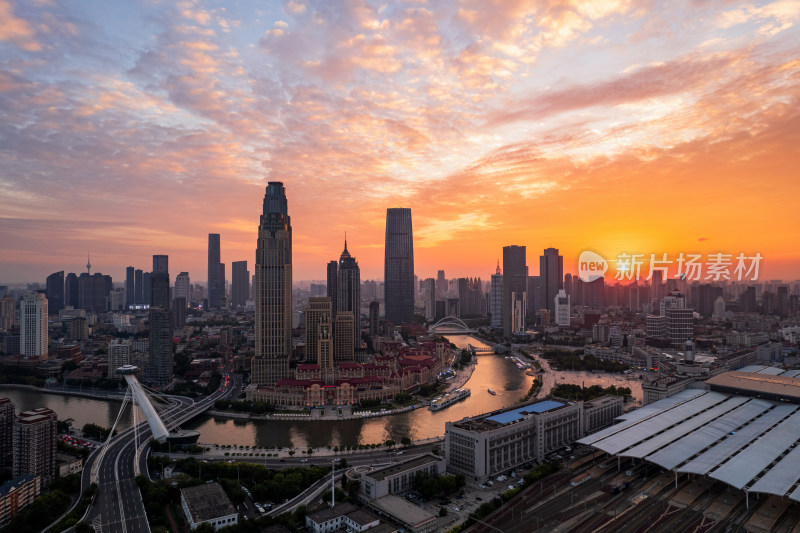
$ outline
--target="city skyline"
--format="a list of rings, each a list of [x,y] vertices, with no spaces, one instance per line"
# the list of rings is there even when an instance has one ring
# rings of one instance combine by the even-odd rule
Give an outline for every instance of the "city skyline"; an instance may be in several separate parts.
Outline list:
[[[225,242],[221,262],[253,261],[255,203],[267,181],[280,179],[293,191],[296,279],[325,279],[324,262],[338,252],[339,237],[346,229],[366,280],[381,277],[384,211],[397,205],[414,208],[416,271],[428,276],[443,268],[452,277],[491,274],[503,247],[517,242],[535,252],[553,246],[562,251],[565,273],[574,273],[578,254],[588,248],[610,257],[619,252],[762,253],[762,279],[794,279],[800,268],[800,251],[790,248],[798,225],[791,219],[800,136],[796,53],[798,4],[784,1],[734,5],[601,3],[556,5],[502,3],[480,16],[480,4],[423,6],[406,4],[319,6],[298,2],[257,8],[252,4],[116,5],[101,13],[78,1],[67,4],[4,2],[0,24],[0,127],[3,204],[0,208],[0,282],[37,281],[56,271],[81,272],[88,249],[95,269],[122,281],[127,264],[141,269],[152,254],[170,254],[174,272],[189,271],[195,280],[206,280],[206,235],[219,232]]]

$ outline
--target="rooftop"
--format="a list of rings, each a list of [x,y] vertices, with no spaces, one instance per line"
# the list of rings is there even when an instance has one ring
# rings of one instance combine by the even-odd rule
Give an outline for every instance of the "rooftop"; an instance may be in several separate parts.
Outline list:
[[[347,518],[352,521],[361,526],[364,526],[374,522],[380,519],[372,513],[363,509],[358,509],[347,514]]]
[[[800,407],[791,404],[772,402],[756,398],[698,390],[686,390],[631,413],[620,423],[577,441],[614,455],[643,459],[672,471],[708,476],[738,489],[784,497],[800,502],[800,454]],[[776,379],[767,374],[764,379]]]
[[[0,497],[4,497],[13,491],[18,489],[25,484],[34,480],[39,476],[28,474],[24,474],[12,479],[4,484],[0,486]]]
[[[394,495],[388,495],[372,501],[371,505],[400,522],[416,528],[435,521],[436,517],[422,508]]]
[[[220,517],[237,514],[236,510],[222,487],[219,483],[214,482],[181,489],[181,494],[185,501],[192,516],[193,521],[197,523]]]
[[[537,414],[549,411],[564,406],[565,404],[551,400],[548,400],[513,409],[490,416],[485,418],[503,425],[524,419],[526,414],[535,413]]]
[[[326,522],[342,516],[350,514],[358,509],[356,506],[350,503],[342,503],[333,507],[329,507],[322,510],[306,515],[310,520],[318,524],[322,524]]]
[[[443,460],[441,458],[429,453],[402,462],[377,469],[366,475],[369,477],[377,481],[381,481],[392,476],[409,470],[418,468],[429,464],[438,462]]]
[[[736,389],[743,392],[772,399],[784,399],[796,403],[800,403],[800,378],[789,376],[793,374],[777,375],[772,373],[758,372],[731,371],[718,374],[705,382],[713,388],[728,389]]]

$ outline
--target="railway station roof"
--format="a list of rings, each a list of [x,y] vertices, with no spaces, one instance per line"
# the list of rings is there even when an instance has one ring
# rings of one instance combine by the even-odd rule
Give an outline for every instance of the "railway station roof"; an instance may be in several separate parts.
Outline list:
[[[641,459],[678,472],[704,475],[742,490],[788,497],[800,502],[800,406],[757,398],[710,391],[688,389],[631,413],[615,425],[578,441],[614,455]],[[774,379],[774,375],[766,374],[763,378]]]

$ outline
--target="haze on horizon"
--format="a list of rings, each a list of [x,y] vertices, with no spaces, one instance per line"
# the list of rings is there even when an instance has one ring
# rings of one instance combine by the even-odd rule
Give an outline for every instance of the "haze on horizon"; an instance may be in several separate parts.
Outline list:
[[[345,236],[365,279],[382,278],[385,208],[412,207],[417,275],[489,276],[507,244],[526,245],[533,275],[543,247],[558,247],[564,256],[565,272],[574,272],[578,254],[588,248],[610,257],[620,252],[762,253],[762,279],[797,279],[800,265],[796,204],[800,187],[800,62],[798,58],[800,1],[748,2],[519,1],[273,2],[113,2],[102,5],[86,1],[0,1],[0,282],[41,281],[54,270],[82,272],[90,250],[94,269],[122,281],[125,265],[149,269],[152,254],[169,254],[171,276],[189,270],[193,282],[206,280],[207,233],[221,233],[222,262],[254,259],[257,226],[266,181],[284,181],[293,222],[294,279],[324,279],[326,262],[339,257]]]

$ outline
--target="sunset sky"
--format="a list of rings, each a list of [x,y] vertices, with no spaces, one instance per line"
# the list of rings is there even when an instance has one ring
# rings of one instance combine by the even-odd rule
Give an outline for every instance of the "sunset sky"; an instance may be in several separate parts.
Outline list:
[[[284,181],[293,222],[294,280],[325,278],[325,262],[340,256],[345,233],[365,279],[382,278],[386,207],[412,207],[416,273],[423,279],[444,268],[448,277],[492,274],[505,244],[527,245],[532,275],[544,247],[560,248],[567,272],[576,272],[578,254],[588,248],[609,257],[621,252],[762,253],[761,279],[799,279],[800,269],[800,0],[768,2],[686,1],[378,1],[160,1],[0,0],[0,282],[42,281],[53,271],[82,272],[88,249],[94,269],[122,282],[126,265],[150,270],[152,254],[169,254],[171,277],[188,270],[193,281],[206,281],[207,233],[221,233],[222,261],[254,260],[257,228],[266,181]]]

